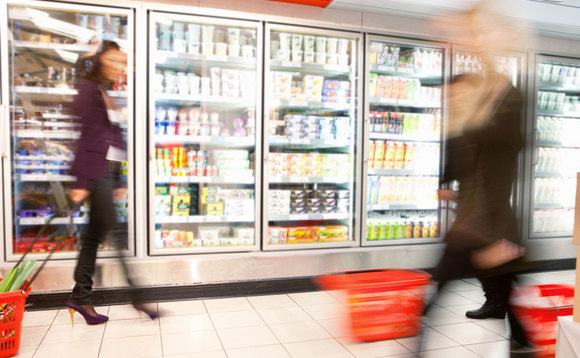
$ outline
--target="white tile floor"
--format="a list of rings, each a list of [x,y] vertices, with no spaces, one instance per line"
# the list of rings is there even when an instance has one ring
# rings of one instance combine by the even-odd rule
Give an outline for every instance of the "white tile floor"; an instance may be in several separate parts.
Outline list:
[[[57,310],[25,312],[19,357],[50,358],[191,358],[336,358],[340,357],[373,358],[393,357],[404,358],[417,357],[418,341],[413,337],[367,343],[357,343],[349,339],[347,308],[343,303],[345,294],[337,290],[274,295],[171,302],[162,302],[155,304],[164,315],[159,320],[151,321],[141,317],[131,306],[123,305],[97,308],[97,312],[109,315],[111,321],[99,326],[87,326],[80,315],[75,314],[75,327],[71,326],[68,310]],[[453,282],[441,296],[436,305],[423,322],[426,335],[423,357],[433,358],[508,357],[508,328],[503,320],[469,320],[464,315],[465,311],[479,307],[484,299],[478,280],[468,279]],[[570,270],[527,274],[521,277],[526,284],[564,283],[574,284],[575,271]]]

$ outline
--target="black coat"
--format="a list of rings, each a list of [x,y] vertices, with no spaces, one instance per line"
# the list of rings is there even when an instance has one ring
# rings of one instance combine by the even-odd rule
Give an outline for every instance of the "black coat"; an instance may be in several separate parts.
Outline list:
[[[443,182],[458,180],[460,184],[458,205],[456,211],[456,218],[445,238],[448,251],[456,251],[471,250],[485,246],[503,238],[516,242],[520,241],[516,217],[510,202],[512,187],[517,175],[518,156],[523,144],[521,131],[523,99],[521,94],[517,89],[510,85],[493,109],[492,116],[483,127],[467,131],[460,136],[449,139],[446,146],[446,158]]]

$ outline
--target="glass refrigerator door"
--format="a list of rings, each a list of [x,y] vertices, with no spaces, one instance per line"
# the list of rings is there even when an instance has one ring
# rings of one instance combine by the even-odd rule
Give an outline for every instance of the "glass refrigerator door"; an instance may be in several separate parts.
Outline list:
[[[266,26],[266,62],[265,145],[267,151],[264,174],[265,181],[264,214],[264,249],[269,250],[347,246],[356,246],[354,213],[357,209],[354,204],[357,155],[356,144],[359,133],[358,106],[361,42],[360,34],[285,26]]]
[[[512,56],[495,56],[495,71],[503,74],[509,78],[514,87],[522,88],[522,67],[523,55],[516,55]],[[453,75],[458,75],[464,73],[477,73],[481,74],[485,73],[485,68],[479,56],[473,55],[466,51],[460,50],[456,50],[455,54],[452,72]]]
[[[533,216],[530,238],[563,237],[572,236],[574,220],[576,173],[580,171],[580,138],[578,134],[580,130],[580,61],[541,56],[537,60],[537,83],[538,93],[536,97],[537,104],[535,127],[535,150],[536,160],[533,169],[533,195],[531,199]]]
[[[150,217],[152,237],[151,250],[154,254],[237,251],[248,251],[260,249],[256,234],[259,225],[257,204],[260,191],[256,173],[260,173],[260,128],[257,118],[261,118],[260,110],[261,54],[261,34],[256,23],[159,13],[152,13],[150,27],[150,148],[151,152],[150,171]]]
[[[405,44],[397,40],[374,36],[367,36],[367,103],[365,141],[367,146],[366,155],[365,178],[367,185],[363,195],[366,214],[366,231],[363,230],[364,245],[379,245],[439,242],[441,217],[437,197],[439,185],[443,70],[447,48],[426,43]]]
[[[79,59],[96,50],[99,42],[106,40],[116,41],[127,55],[128,67],[126,74],[115,82],[108,92],[113,104],[121,110],[127,121],[123,126],[128,144],[128,155],[132,157],[133,79],[133,18],[132,12],[109,8],[53,4],[48,5],[44,2],[20,2],[6,5],[5,16],[6,31],[2,30],[3,74],[3,102],[9,106],[3,142],[9,143],[8,163],[5,167],[5,177],[10,186],[6,196],[7,244],[7,259],[14,259],[26,249],[39,230],[56,209],[69,207],[68,190],[74,178],[67,174],[74,157],[75,143],[79,136],[80,122],[71,112],[76,93],[77,74]],[[66,218],[58,218],[33,247],[32,252],[46,253],[65,232]],[[66,239],[60,249],[59,258],[74,258],[78,243],[73,239]],[[126,198],[117,202],[119,219],[128,223],[130,215],[130,201]],[[88,222],[88,206],[84,205],[79,211],[73,213],[74,221],[82,230]],[[132,167],[125,163],[123,168],[131,189]],[[127,249],[133,250],[133,241],[129,239]],[[100,247],[106,251],[109,245],[105,242]]]

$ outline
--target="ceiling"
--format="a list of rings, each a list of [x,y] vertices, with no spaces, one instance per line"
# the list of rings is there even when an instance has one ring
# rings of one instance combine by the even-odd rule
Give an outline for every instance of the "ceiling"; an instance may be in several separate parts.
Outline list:
[[[526,21],[530,27],[543,34],[567,37],[580,38],[580,0],[504,0],[498,2],[499,12],[503,9],[510,9],[503,12]],[[372,13],[381,13],[401,16],[425,18],[435,16],[442,16],[450,12],[465,10],[476,4],[479,0],[334,0],[327,8],[351,10]]]

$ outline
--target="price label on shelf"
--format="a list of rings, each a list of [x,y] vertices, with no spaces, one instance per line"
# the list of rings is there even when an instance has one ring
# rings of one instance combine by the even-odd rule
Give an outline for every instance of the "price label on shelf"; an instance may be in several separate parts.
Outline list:
[[[46,222],[46,218],[42,217],[36,217],[34,218],[21,218],[20,220],[20,224],[23,225],[42,225]]]
[[[304,181],[304,179],[300,177],[290,177],[288,181],[294,183],[299,183]]]
[[[381,65],[376,68],[380,71],[391,72],[397,72],[397,71],[396,67],[391,66],[387,66]]]
[[[303,101],[289,101],[288,104],[291,107],[307,107],[308,105],[308,103]]]
[[[289,67],[298,68],[302,67],[301,63],[300,62],[284,61],[280,64],[284,67]]]
[[[296,214],[291,216],[294,220],[307,220],[309,219],[309,215],[307,214]]]
[[[408,68],[398,68],[397,72],[401,73],[410,74],[414,74],[414,69]]]
[[[225,221],[225,218],[221,216],[207,216],[205,220],[207,222],[212,222],[210,223],[219,222]]]

